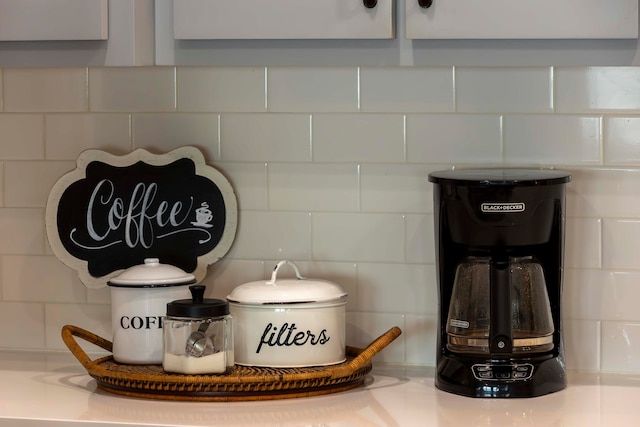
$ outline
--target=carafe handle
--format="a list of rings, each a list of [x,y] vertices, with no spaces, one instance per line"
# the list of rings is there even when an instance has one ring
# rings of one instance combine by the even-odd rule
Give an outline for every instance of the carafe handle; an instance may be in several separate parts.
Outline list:
[[[510,355],[513,351],[513,338],[512,329],[511,306],[510,265],[508,260],[491,259],[490,268],[490,316],[489,339],[489,348],[490,354],[503,355]]]

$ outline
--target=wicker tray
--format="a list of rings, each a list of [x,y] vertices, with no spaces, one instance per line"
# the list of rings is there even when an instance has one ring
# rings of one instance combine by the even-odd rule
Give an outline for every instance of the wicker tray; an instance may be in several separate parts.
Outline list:
[[[96,381],[99,388],[112,393],[133,397],[170,400],[207,401],[236,401],[269,400],[312,396],[339,392],[363,385],[365,377],[372,369],[371,358],[398,337],[402,333],[398,327],[394,327],[376,339],[365,350],[346,346],[347,360],[340,364],[322,367],[296,368],[268,368],[236,366],[226,375],[189,375],[166,373],[160,365],[128,365],[116,363],[111,355],[92,361],[73,337],[79,337],[108,351],[112,351],[112,342],[76,326],[67,325],[62,328],[62,339],[73,354]]]

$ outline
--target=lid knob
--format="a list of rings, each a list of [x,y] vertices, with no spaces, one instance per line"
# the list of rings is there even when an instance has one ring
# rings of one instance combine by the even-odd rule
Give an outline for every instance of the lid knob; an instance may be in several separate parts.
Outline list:
[[[201,285],[193,285],[189,287],[192,295],[192,299],[194,304],[202,304],[204,300],[205,286]]]

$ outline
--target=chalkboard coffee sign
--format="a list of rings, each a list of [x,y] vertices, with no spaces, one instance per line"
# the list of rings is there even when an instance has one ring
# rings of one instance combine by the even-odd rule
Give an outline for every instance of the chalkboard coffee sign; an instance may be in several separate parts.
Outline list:
[[[76,169],[66,174],[56,182],[49,195],[46,211],[46,223],[48,239],[55,255],[68,266],[78,271],[83,284],[92,288],[105,286],[108,280],[123,270],[144,263],[145,258],[159,258],[161,263],[173,265],[195,276],[198,282],[205,276],[207,267],[223,257],[232,246],[237,226],[237,201],[230,183],[218,170],[205,164],[203,154],[196,147],[183,147],[158,156],[140,148],[124,156],[116,156],[100,150],[87,150],[78,157]]]

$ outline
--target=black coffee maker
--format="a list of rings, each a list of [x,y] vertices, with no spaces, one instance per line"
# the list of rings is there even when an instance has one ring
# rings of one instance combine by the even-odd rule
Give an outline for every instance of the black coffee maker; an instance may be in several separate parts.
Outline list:
[[[439,299],[437,372],[435,382],[437,388],[460,395],[475,397],[534,397],[558,391],[566,387],[566,376],[562,335],[561,312],[562,269],[564,238],[565,185],[571,180],[570,174],[554,169],[493,169],[453,170],[430,173],[428,180],[434,184],[434,209]]]

